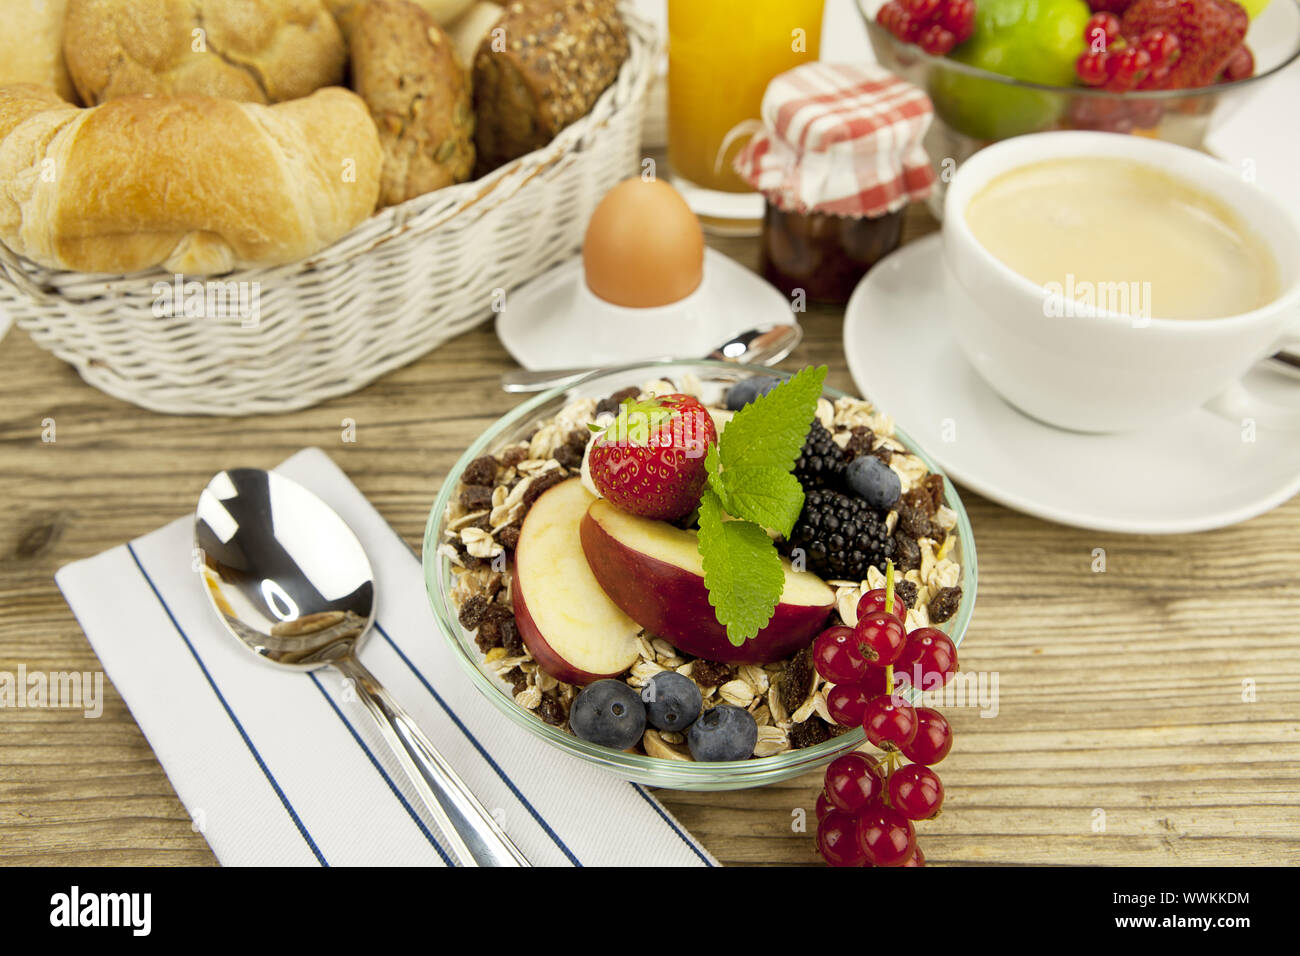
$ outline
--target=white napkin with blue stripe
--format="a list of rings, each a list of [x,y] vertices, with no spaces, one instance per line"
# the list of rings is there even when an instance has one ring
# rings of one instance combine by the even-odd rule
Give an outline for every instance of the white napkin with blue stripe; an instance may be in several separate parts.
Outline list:
[[[218,623],[192,565],[192,517],[185,517],[128,544],[60,569],[56,581],[111,679],[152,746],[176,791],[220,862],[229,865],[442,865],[450,858],[416,811],[419,804],[364,708],[334,671],[285,672],[258,661]],[[366,548],[376,575],[378,619],[360,658],[410,713],[534,865],[716,866],[716,862],[646,790],[560,752],[507,720],[472,685],[438,632],[425,593],[420,562],[339,468],[320,449],[306,449],[276,469],[310,489],[338,511]]]

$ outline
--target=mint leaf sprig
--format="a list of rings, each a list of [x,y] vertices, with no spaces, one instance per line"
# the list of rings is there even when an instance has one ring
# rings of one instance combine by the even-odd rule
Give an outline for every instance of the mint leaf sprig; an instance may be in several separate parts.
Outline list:
[[[698,543],[705,574],[705,584],[718,621],[726,627],[729,642],[737,647],[756,635],[770,621],[784,586],[784,569],[769,532],[788,537],[804,505],[804,490],[791,471],[801,451],[817,409],[827,371],[823,366],[806,368],[740,410],[724,428],[717,444],[709,447],[705,461],[708,479],[701,497]]]

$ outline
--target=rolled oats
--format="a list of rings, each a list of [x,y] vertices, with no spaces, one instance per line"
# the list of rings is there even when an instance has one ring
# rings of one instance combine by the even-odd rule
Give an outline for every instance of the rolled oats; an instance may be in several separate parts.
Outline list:
[[[691,762],[693,759],[688,749],[684,747],[679,743],[671,743],[664,739],[664,734],[654,729],[647,729],[643,735],[642,744],[648,756],[664,759]]]
[[[464,528],[460,533],[460,539],[468,554],[474,557],[485,559],[491,558],[503,552],[502,546],[498,544],[490,533],[477,528]]]
[[[734,679],[719,687],[717,692],[724,702],[740,708],[747,708],[755,697],[755,693],[748,683],[741,679]]]
[[[528,710],[534,710],[540,705],[542,697],[542,692],[536,685],[530,685],[514,697],[516,704]]]
[[[780,728],[771,726],[760,726],[753,756],[760,757],[772,756],[790,750],[791,746],[788,734]]]
[[[760,697],[766,693],[770,685],[770,679],[766,671],[761,667],[755,665],[748,664],[739,666],[739,676],[749,687],[754,697]]]

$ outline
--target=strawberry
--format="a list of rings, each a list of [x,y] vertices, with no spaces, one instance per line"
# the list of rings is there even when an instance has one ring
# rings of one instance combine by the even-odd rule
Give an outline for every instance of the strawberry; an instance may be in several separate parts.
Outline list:
[[[681,394],[671,394],[646,401],[625,401],[616,419],[592,442],[587,466],[596,489],[614,505],[629,513],[653,519],[674,520],[689,514],[698,504],[707,476],[704,458],[710,445],[717,442],[717,433],[710,413],[695,397]]]
[[[1159,28],[1178,37],[1180,51],[1160,87],[1166,89],[1185,89],[1213,84],[1242,44],[1249,22],[1249,16],[1241,5],[1231,0],[1134,0],[1122,16],[1121,31],[1125,37],[1139,37]]]

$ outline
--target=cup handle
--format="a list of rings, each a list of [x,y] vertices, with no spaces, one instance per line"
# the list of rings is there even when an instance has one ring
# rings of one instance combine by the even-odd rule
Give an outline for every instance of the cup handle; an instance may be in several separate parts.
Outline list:
[[[1300,406],[1280,405],[1263,400],[1252,394],[1239,379],[1205,405],[1207,410],[1235,422],[1250,421],[1265,429],[1292,430],[1300,429]],[[1300,351],[1300,314],[1293,321],[1269,350],[1269,356],[1284,350]]]

